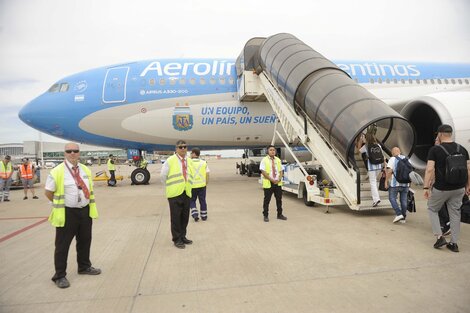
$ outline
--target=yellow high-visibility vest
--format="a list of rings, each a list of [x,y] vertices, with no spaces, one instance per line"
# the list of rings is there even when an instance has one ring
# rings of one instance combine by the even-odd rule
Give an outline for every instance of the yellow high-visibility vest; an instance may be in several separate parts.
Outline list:
[[[188,197],[192,196],[191,190],[192,188],[192,182],[193,176],[192,163],[190,158],[186,158],[187,166],[187,180],[185,181],[179,161],[178,156],[175,154],[170,157],[166,161],[169,167],[169,171],[166,180],[166,197],[169,198],[180,196],[184,191]]]
[[[53,198],[53,208],[48,220],[51,222],[52,226],[59,227],[64,227],[65,223],[65,205],[64,182],[65,164],[61,162],[61,164],[52,169],[50,173],[55,182],[56,188]],[[84,165],[79,163],[79,165],[88,177],[90,197],[89,200],[89,216],[92,218],[98,218],[98,213],[96,205],[95,200],[93,189],[92,175],[90,170]]]
[[[207,162],[203,160],[197,159],[192,159],[193,170],[194,176],[193,181],[192,188],[200,188],[205,187],[207,183],[206,180],[207,175],[206,177]]]
[[[261,161],[265,163],[265,172],[266,172],[268,176],[270,176],[272,165],[271,157],[267,156]],[[279,158],[275,156],[274,158],[275,164],[278,174],[279,178],[282,170],[281,162]],[[263,188],[270,188],[271,186],[271,181],[263,176]],[[282,187],[282,178],[277,185]]]
[[[108,158],[107,165],[109,171],[114,170],[115,170],[115,164],[111,163],[112,159],[110,158],[109,160]]]
[[[11,162],[8,162],[5,167],[4,161],[1,161],[0,164],[0,178],[5,179],[13,172],[13,170]]]

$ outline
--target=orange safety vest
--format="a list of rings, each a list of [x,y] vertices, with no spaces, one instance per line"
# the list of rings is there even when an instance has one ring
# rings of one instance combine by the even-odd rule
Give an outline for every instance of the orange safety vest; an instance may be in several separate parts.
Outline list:
[[[21,178],[26,179],[32,179],[33,177],[33,168],[32,164],[27,164],[27,165],[26,169],[24,164],[21,164],[20,167]]]

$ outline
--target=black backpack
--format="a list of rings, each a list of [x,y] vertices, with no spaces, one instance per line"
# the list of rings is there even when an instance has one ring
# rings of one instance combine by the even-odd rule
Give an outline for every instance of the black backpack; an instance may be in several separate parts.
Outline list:
[[[460,207],[461,213],[461,222],[464,223],[470,224],[470,203],[469,199],[467,195],[464,195],[461,208]]]
[[[413,171],[413,168],[411,164],[408,159],[409,158],[403,157],[405,158],[400,158],[397,156],[398,161],[394,173],[395,179],[396,177],[397,182],[402,183],[410,183],[411,181],[410,177],[409,177],[411,172]]]
[[[367,145],[368,158],[370,163],[373,164],[382,164],[384,161],[384,159],[381,147],[377,144],[376,143],[374,144]]]
[[[445,181],[447,184],[459,186],[460,185],[465,185],[467,181],[468,177],[467,166],[467,160],[465,156],[460,152],[460,145],[457,144],[457,148],[456,153],[450,154],[444,146],[438,145],[440,147],[444,150],[447,155],[445,162]]]

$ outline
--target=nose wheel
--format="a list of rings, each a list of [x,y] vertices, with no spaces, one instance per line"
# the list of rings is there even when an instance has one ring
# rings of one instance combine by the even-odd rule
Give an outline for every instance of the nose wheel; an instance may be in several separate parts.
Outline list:
[[[150,176],[150,174],[148,170],[147,169],[137,168],[131,174],[132,185],[145,185],[149,184]]]

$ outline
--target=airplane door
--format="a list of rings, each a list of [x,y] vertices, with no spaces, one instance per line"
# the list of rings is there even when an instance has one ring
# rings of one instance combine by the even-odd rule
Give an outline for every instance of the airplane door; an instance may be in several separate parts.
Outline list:
[[[106,74],[105,79],[103,86],[103,92],[102,97],[103,103],[115,103],[124,102],[126,99],[126,90],[127,78],[129,70],[129,67],[117,67],[108,69]]]

